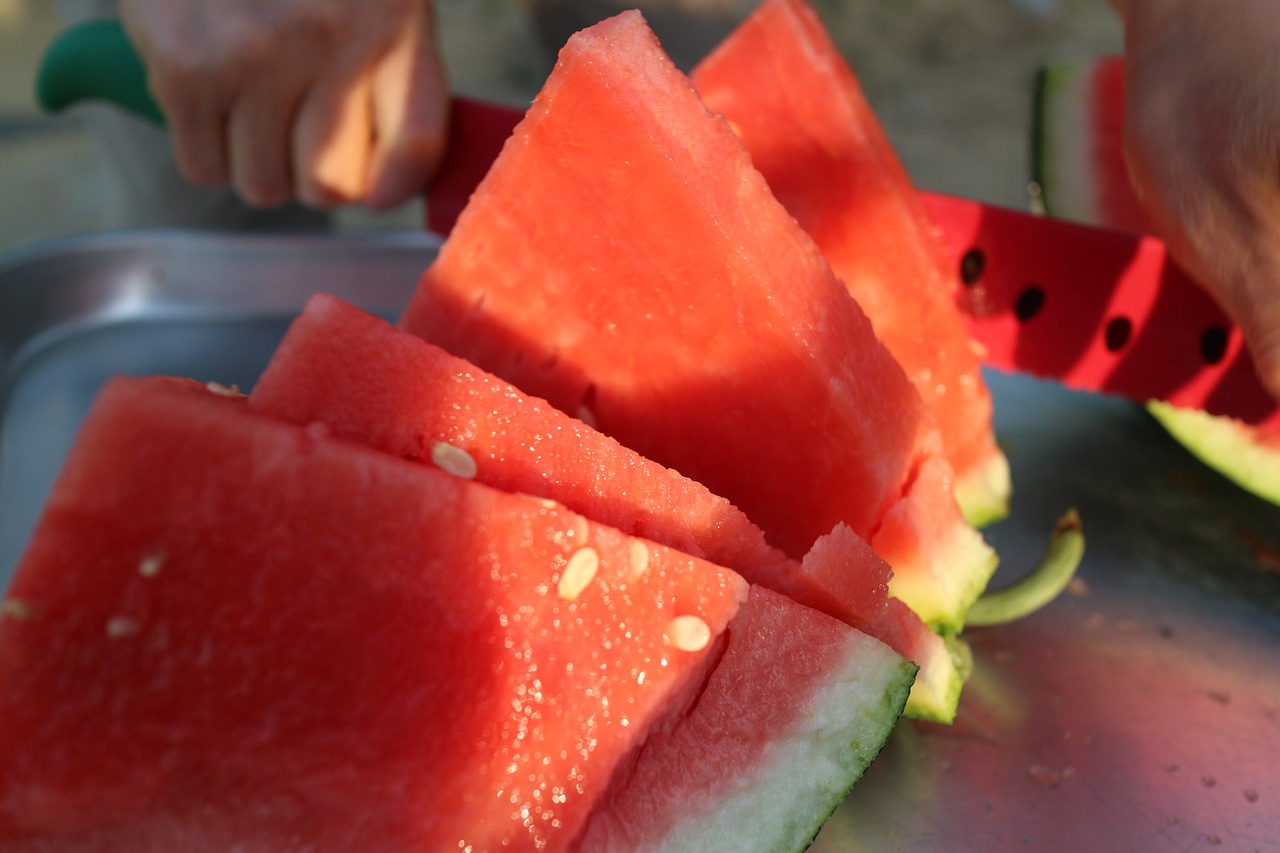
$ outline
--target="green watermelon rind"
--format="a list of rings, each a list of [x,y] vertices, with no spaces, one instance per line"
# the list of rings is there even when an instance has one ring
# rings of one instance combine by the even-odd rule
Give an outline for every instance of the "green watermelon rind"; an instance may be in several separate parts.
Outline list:
[[[1044,66],[1037,75],[1033,114],[1032,151],[1032,174],[1044,212],[1057,217],[1099,224],[1119,224],[1104,222],[1102,213],[1089,193],[1094,182],[1086,179],[1091,174],[1086,154],[1090,124],[1085,107],[1091,97],[1088,85],[1092,70],[1101,60],[1094,59]],[[1196,458],[1238,486],[1271,503],[1280,505],[1280,450],[1268,448],[1251,437],[1250,428],[1237,421],[1171,405],[1160,401],[1151,401],[1145,407],[1160,425]]]
[[[890,594],[906,603],[932,630],[944,636],[957,635],[963,630],[968,611],[985,590],[998,565],[999,556],[975,529],[966,525],[956,525],[939,550],[948,554],[948,573],[941,579],[927,572],[895,573],[889,584]]]
[[[957,478],[955,486],[956,500],[967,523],[977,528],[984,528],[1008,517],[1011,494],[1011,480],[1009,464],[1004,454],[1000,453],[991,458],[986,464]]]
[[[1069,62],[1043,66],[1037,73],[1032,118],[1032,148],[1031,167],[1033,190],[1045,213],[1056,217],[1091,222],[1097,206],[1088,189],[1089,183],[1078,178],[1087,172],[1083,129],[1089,126],[1082,110],[1088,96],[1091,64]]]
[[[1253,438],[1250,428],[1233,419],[1211,415],[1203,411],[1180,408],[1160,401],[1147,403],[1147,410],[1168,431],[1170,435],[1201,461],[1244,489],[1269,502],[1280,505],[1280,445],[1274,448],[1265,447]]]
[[[908,718],[949,725],[954,722],[962,692],[972,670],[972,654],[966,642],[958,636],[943,636],[943,651],[922,662],[906,703],[904,714]]]
[[[810,700],[805,729],[786,741],[774,745],[771,765],[760,773],[769,777],[767,784],[742,783],[739,796],[718,799],[712,813],[692,814],[665,833],[660,844],[638,848],[645,853],[678,853],[695,850],[705,853],[799,853],[809,847],[832,814],[847,797],[886,744],[905,707],[918,668],[875,639],[864,635],[857,654],[848,655],[846,678],[827,687]],[[752,837],[743,838],[742,827],[753,826]]]

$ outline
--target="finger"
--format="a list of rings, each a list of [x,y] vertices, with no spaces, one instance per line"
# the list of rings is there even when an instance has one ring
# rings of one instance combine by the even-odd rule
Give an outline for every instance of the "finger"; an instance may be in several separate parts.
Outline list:
[[[1198,279],[1207,283],[1224,310],[1239,327],[1260,379],[1271,394],[1280,401],[1280,231],[1252,217],[1241,220],[1230,215],[1221,215],[1193,251],[1175,253],[1175,258]]]
[[[1273,318],[1269,325],[1253,331],[1253,337],[1250,349],[1259,376],[1264,386],[1276,400],[1280,402],[1280,310],[1271,311]]]
[[[154,94],[165,116],[177,167],[184,178],[195,184],[210,186],[222,186],[228,183],[231,177],[227,144],[228,107],[224,99],[211,92],[195,92],[196,86],[187,87],[188,95],[181,99],[167,99]]]
[[[278,206],[290,200],[294,192],[292,143],[290,130],[300,97],[301,81],[286,79],[269,88],[249,85],[232,107],[227,123],[227,141],[230,181],[238,196],[251,205],[261,207]]]
[[[1238,323],[1260,379],[1271,395],[1280,401],[1280,245],[1276,245],[1277,255],[1266,267],[1266,278],[1253,281],[1245,297],[1231,301],[1238,303],[1231,312]]]
[[[364,203],[375,209],[384,209],[403,203],[426,189],[444,153],[448,110],[448,91],[447,76],[436,46],[433,17],[429,8],[424,8],[375,68],[373,79],[373,97],[375,140],[370,171],[370,187]]]
[[[371,74],[367,72],[344,76],[333,74],[319,81],[306,95],[299,109],[293,133],[294,183],[298,198],[310,206],[324,209],[357,201],[365,195],[368,185],[369,165],[373,136],[373,122],[371,112]]]
[[[200,62],[149,49],[146,42],[139,42],[147,67],[147,86],[165,118],[179,171],[190,182],[206,185],[225,185],[230,176],[226,143],[226,125],[232,95],[219,85],[219,80],[206,73]]]

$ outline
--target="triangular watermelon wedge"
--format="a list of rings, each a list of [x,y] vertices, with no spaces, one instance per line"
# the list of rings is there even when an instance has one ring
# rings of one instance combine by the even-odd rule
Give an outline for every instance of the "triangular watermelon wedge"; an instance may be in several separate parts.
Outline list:
[[[668,786],[716,821],[726,765],[741,791],[783,802],[805,759],[834,736],[842,750],[792,810],[787,828],[739,824],[734,850],[799,849],[872,759],[901,709],[914,669],[882,644],[781,596],[757,593],[726,569],[589,521],[548,501],[501,491],[252,412],[243,402],[187,381],[119,379],[106,387],[87,418],[7,594],[0,623],[0,846],[7,850],[219,851],[232,849],[342,851],[569,850],[605,808],[632,809],[620,779],[655,760],[683,761],[686,773]],[[701,761],[663,748],[691,726],[704,733],[707,709],[745,706],[753,738],[713,736]],[[742,678],[786,656],[788,689]],[[665,820],[650,825],[654,849],[673,849],[673,830]]]
[[[1047,66],[1037,76],[1032,158],[1034,179],[1044,211],[1058,217],[1148,234],[1155,231],[1130,182],[1123,151],[1124,63],[1120,55]],[[1248,425],[1242,421],[1154,401],[1146,407],[1171,435],[1201,460],[1243,488],[1272,503],[1280,504],[1280,430]]]
[[[490,486],[552,500],[595,521],[729,567],[751,582],[776,590],[876,637],[922,668],[907,705],[908,715],[940,722],[952,722],[965,676],[948,651],[947,644],[899,602],[888,597],[889,565],[845,525],[820,540],[800,564],[766,543],[763,534],[741,511],[703,486],[649,460],[590,427],[455,356],[329,295],[312,295],[280,343],[248,399],[253,410],[368,445],[400,457],[451,470]]]
[[[777,197],[816,242],[837,275],[870,318],[876,332],[904,368],[939,423],[944,455],[955,472],[955,493],[967,517],[980,525],[1005,516],[1011,487],[1007,461],[994,440],[991,403],[977,351],[953,296],[959,289],[958,273],[946,258],[912,182],[864,96],[855,75],[832,42],[816,12],[803,0],[766,0],[691,72],[692,82],[709,109],[726,117]]]
[[[869,321],[834,275],[817,247],[773,196],[726,122],[710,114],[656,42],[639,14],[630,11],[573,36],[549,79],[464,211],[399,321],[403,327],[584,419],[641,453],[702,483],[739,506],[775,546],[797,559],[838,523],[846,523],[894,566],[893,590],[926,622],[954,632],[994,570],[995,556],[959,513],[934,421],[900,366],[876,338]],[[876,538],[887,524],[893,528],[883,550]]]

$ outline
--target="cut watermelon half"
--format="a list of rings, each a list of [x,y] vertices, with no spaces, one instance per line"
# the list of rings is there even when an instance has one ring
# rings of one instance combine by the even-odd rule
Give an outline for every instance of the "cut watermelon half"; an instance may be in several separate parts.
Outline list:
[[[938,422],[945,456],[955,472],[955,493],[968,519],[980,525],[1007,515],[1010,486],[1009,464],[995,442],[991,401],[977,352],[953,295],[960,290],[957,270],[948,262],[912,182],[867,101],[854,74],[832,42],[818,14],[803,0],[766,0],[694,69],[690,79],[709,109],[726,117],[777,197],[816,242],[837,275],[870,318],[876,332],[908,374]]]
[[[1032,164],[1044,211],[1054,216],[1142,233],[1155,232],[1132,187],[1123,154],[1124,58],[1113,56],[1048,66],[1037,76]],[[1272,503],[1280,504],[1280,430],[1248,425],[1243,422],[1156,401],[1146,407],[1161,425],[1195,456],[1243,488]]]
[[[800,565],[766,543],[762,532],[731,504],[674,471],[651,462],[594,429],[459,358],[329,295],[313,295],[280,343],[248,399],[253,410],[368,445],[393,455],[459,472],[489,486],[551,499],[596,521],[732,568],[752,583],[780,591],[880,639],[922,668],[906,709],[910,716],[941,722],[952,722],[965,674],[946,652],[946,643],[905,607],[888,617],[889,566],[847,526],[823,539],[838,537],[842,546],[813,548]]]
[[[782,596],[757,593],[726,569],[587,520],[551,502],[498,490],[255,413],[238,400],[177,379],[117,380],[108,386],[90,411],[7,594],[0,623],[0,844],[7,850],[539,850],[602,849],[577,844],[609,811],[638,812],[621,781],[662,758],[683,773],[666,775],[667,791],[698,805],[700,818],[730,829],[732,850],[800,849],[882,745],[901,708],[915,668],[882,644]],[[791,820],[785,832],[749,821],[723,787],[725,766],[734,769],[735,792],[753,791]],[[754,723],[747,738],[723,734],[695,758],[682,745],[724,722],[711,714],[733,707]],[[830,746],[836,756],[791,809],[781,806],[812,754]],[[678,849],[677,821],[664,818],[644,826],[654,849]]]
[[[929,624],[954,632],[995,568],[995,556],[955,505],[951,477],[917,476],[939,453],[937,428],[918,394],[811,240],[775,198],[726,122],[710,114],[636,12],[625,12],[578,34],[566,45],[552,75],[466,207],[401,317],[400,325],[599,428],[645,456],[701,482],[742,509],[774,545],[796,559],[840,522],[871,543],[894,509],[902,505],[917,542],[899,536],[892,590]]]

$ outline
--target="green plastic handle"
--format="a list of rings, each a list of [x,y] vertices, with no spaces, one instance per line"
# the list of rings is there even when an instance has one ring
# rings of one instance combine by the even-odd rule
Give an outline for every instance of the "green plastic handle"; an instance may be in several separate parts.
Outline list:
[[[140,117],[163,125],[165,121],[161,110],[149,94],[145,67],[118,20],[102,19],[72,26],[59,35],[46,50],[37,71],[35,87],[37,103],[46,111],[59,112],[77,103],[88,101],[104,101],[112,103]]]

